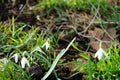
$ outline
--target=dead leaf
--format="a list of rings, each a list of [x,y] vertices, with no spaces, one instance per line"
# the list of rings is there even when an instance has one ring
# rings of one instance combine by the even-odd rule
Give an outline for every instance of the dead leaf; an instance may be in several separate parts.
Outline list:
[[[115,39],[117,37],[115,28],[108,28],[107,31],[108,34],[105,34],[103,38],[103,40],[105,40],[112,41],[110,40]],[[111,39],[111,38],[112,38],[113,39]]]
[[[90,43],[92,48],[97,51],[99,48],[99,43],[101,42],[94,40],[93,39]],[[105,50],[110,47],[111,43],[102,43],[102,48]]]
[[[108,33],[107,35],[105,31],[105,34],[103,34],[103,30],[99,28],[95,28],[94,31],[90,31],[87,33],[92,34],[90,33],[94,34],[93,33],[97,35],[94,37],[96,37],[103,40],[104,41],[111,41],[108,43],[102,43],[102,48],[105,49],[109,48],[111,45],[111,43],[112,39],[110,38],[116,39],[114,38],[116,38],[116,32],[115,28],[108,27],[110,28],[107,29],[107,33]],[[99,44],[100,42],[94,39],[90,39],[90,42],[91,46],[94,50],[98,50],[99,48]]]
[[[103,35],[103,30],[100,28],[95,27],[95,29],[93,30],[88,30],[88,35],[92,36],[93,35],[98,38],[101,39]]]

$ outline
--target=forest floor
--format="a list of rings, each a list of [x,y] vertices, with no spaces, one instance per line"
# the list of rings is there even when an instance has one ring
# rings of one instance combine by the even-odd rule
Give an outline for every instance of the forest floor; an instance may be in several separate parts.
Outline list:
[[[67,46],[75,36],[76,38],[75,43],[77,46],[77,48],[73,47],[73,46],[69,48],[69,49],[64,55],[62,58],[64,62],[63,61],[64,65],[62,66],[57,66],[56,69],[57,74],[60,79],[65,80],[80,80],[87,76],[87,75],[80,71],[76,72],[73,71],[76,66],[75,64],[66,64],[73,61],[77,61],[86,62],[86,61],[83,57],[82,59],[80,53],[84,53],[88,55],[94,56],[95,52],[99,49],[99,43],[102,42],[102,47],[105,51],[106,50],[111,46],[113,41],[117,43],[118,47],[120,46],[119,41],[120,43],[120,25],[119,23],[120,15],[114,12],[113,11],[111,8],[107,8],[109,9],[108,11],[110,12],[102,12],[100,8],[99,10],[99,7],[94,8],[94,7],[89,10],[79,9],[74,9],[58,8],[56,7],[48,9],[44,9],[40,7],[36,7],[34,6],[38,4],[38,1],[36,0],[29,0],[29,2],[26,1],[28,0],[20,0],[16,2],[8,2],[0,3],[0,19],[3,25],[9,24],[10,26],[12,23],[12,18],[14,15],[14,21],[16,25],[20,23],[21,24],[26,24],[26,26],[24,29],[25,31],[30,30],[30,26],[34,26],[35,28],[39,28],[39,32],[46,32],[46,36],[49,35],[53,34],[57,34],[58,41],[58,45],[59,46],[55,47],[55,52],[58,54],[62,49],[67,47]],[[43,67],[34,65],[30,67],[30,71],[31,73],[35,73],[32,77],[37,80],[39,80],[45,73],[45,71]],[[119,1],[115,0],[108,0],[108,2],[113,8],[117,5],[120,5]],[[55,80],[55,77],[53,73],[48,77],[48,80]],[[119,14],[119,10],[117,10],[118,12]],[[119,15],[119,19],[118,17]]]

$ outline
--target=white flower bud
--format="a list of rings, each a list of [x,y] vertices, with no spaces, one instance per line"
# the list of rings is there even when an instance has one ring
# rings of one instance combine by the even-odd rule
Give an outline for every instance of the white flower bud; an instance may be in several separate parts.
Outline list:
[[[5,64],[9,63],[8,62],[8,59],[7,58],[3,58],[4,65]]]
[[[41,46],[46,48],[47,51],[50,46],[49,42],[47,40],[43,45],[44,46]]]
[[[13,55],[12,58],[14,58],[16,63],[18,62],[18,54],[17,53]]]
[[[22,68],[25,68],[26,63],[29,68],[30,66],[30,65],[27,59],[28,58],[23,57],[21,60],[21,64]]]

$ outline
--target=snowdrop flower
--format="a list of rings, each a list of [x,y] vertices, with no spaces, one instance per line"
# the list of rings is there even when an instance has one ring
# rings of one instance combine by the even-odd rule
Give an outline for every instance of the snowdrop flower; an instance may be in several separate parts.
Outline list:
[[[9,62],[7,58],[2,58],[4,59],[0,59],[0,62],[4,62],[2,63],[7,64]],[[0,65],[0,70],[3,71],[4,71],[5,67],[4,65]]]
[[[5,64],[9,63],[8,62],[8,59],[7,58],[3,58],[4,65]]]
[[[96,53],[95,54],[95,58],[98,58],[98,60],[101,60],[103,56],[108,57],[107,53],[101,48],[101,42],[99,46],[100,46],[100,47]]]
[[[27,59],[28,58],[23,57],[21,60],[21,64],[22,68],[25,68],[26,63],[29,68],[30,66],[30,65]]]
[[[95,54],[95,59],[97,56],[98,60],[101,60],[103,56],[108,57],[108,56],[105,51],[101,48],[99,48],[99,49]]]
[[[46,48],[47,51],[50,46],[49,42],[47,41],[41,46],[44,47]]]
[[[18,54],[17,53],[13,55],[12,58],[14,58],[16,63],[18,62]]]

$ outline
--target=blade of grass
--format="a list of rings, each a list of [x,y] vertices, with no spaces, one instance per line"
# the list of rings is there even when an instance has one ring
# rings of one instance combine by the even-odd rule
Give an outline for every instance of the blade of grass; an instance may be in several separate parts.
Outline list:
[[[15,34],[16,29],[15,28],[14,20],[14,16],[12,16],[12,36],[16,35]]]
[[[88,70],[89,76],[89,80],[92,80],[92,68],[90,56],[89,55],[88,64]]]
[[[57,56],[55,60],[54,60],[52,65],[46,74],[41,80],[46,80],[46,79],[51,73],[54,69],[56,65],[59,60],[65,53],[69,48],[75,40],[77,38],[74,38],[67,47],[67,48],[62,50]]]

